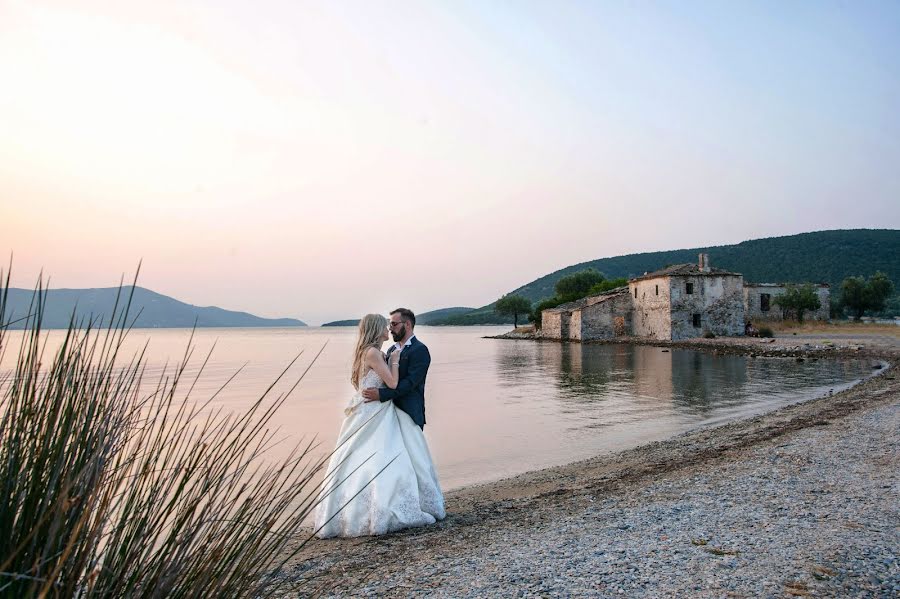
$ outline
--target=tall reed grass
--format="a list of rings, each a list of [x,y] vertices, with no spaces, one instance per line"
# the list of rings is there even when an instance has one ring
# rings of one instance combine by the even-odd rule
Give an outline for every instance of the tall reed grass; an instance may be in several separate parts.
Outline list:
[[[123,343],[134,320],[129,320],[131,297],[121,291],[115,312],[102,329],[94,319],[72,320],[60,347],[49,356],[40,323],[47,291],[38,282],[18,348],[10,347],[7,301],[10,278],[0,271],[0,362],[6,352],[17,351],[14,367],[0,374],[0,593],[9,597],[246,597],[273,593],[288,582],[278,572],[302,547],[311,534],[301,526],[316,505],[319,488],[313,479],[328,457],[313,458],[313,441],[299,445],[288,459],[272,464],[265,452],[277,440],[270,420],[308,369],[286,393],[274,394],[275,381],[245,414],[229,414],[213,408],[209,400],[194,402],[189,396],[195,380],[185,380],[184,372],[192,353],[188,348],[182,360],[154,381],[144,380],[146,346],[134,355],[123,356]]]

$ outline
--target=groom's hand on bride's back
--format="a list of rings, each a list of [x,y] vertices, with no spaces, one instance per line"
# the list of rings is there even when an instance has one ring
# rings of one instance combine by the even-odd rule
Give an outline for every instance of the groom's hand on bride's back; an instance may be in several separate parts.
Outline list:
[[[379,390],[376,388],[366,388],[362,390],[362,394],[365,399],[365,402],[379,401],[380,399],[379,394]]]

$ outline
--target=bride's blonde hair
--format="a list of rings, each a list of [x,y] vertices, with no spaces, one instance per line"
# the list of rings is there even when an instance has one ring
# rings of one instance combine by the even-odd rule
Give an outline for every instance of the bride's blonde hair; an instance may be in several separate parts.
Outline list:
[[[388,319],[379,314],[368,314],[359,321],[358,335],[351,375],[351,383],[355,389],[359,389],[360,372],[366,351],[372,346],[380,351],[382,342],[381,339],[382,334],[386,331],[388,324]]]

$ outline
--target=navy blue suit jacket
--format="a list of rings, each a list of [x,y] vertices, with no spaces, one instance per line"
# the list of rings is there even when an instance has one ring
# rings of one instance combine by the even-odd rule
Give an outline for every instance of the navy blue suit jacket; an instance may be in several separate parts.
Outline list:
[[[393,401],[398,408],[407,413],[420,428],[424,428],[425,422],[424,387],[431,360],[428,348],[414,337],[410,345],[404,348],[400,356],[399,367],[399,380],[396,389],[384,388],[379,389],[379,398],[382,402]],[[397,347],[393,346],[388,350],[387,356],[391,355]]]

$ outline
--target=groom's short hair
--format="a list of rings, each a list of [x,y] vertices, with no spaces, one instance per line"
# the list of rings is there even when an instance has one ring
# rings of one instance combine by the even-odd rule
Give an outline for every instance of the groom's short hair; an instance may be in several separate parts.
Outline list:
[[[398,308],[390,312],[390,315],[399,314],[403,321],[410,322],[414,328],[416,323],[416,318],[413,312],[406,308]]]

